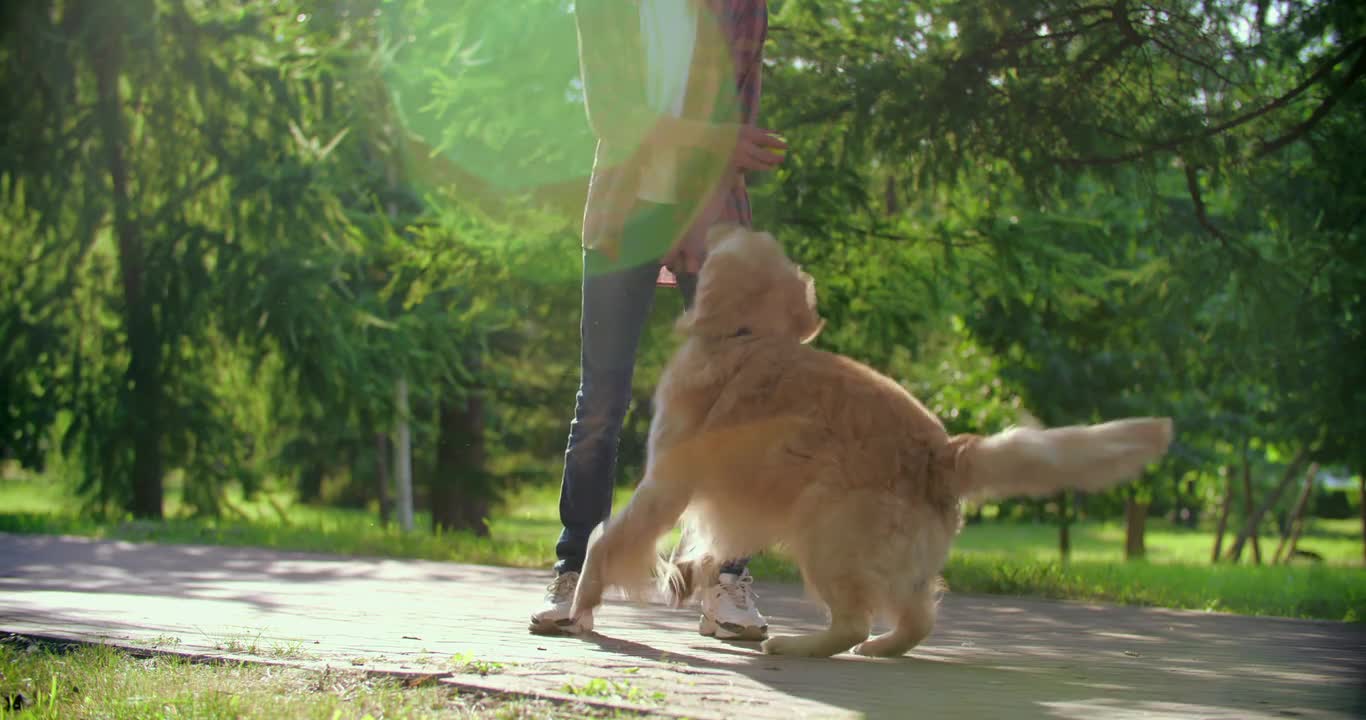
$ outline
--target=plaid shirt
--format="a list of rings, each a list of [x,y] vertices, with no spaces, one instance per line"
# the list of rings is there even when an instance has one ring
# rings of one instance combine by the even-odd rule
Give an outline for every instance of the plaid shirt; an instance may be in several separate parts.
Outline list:
[[[734,123],[755,124],[761,97],[762,50],[768,31],[766,0],[696,0],[701,10],[681,123],[660,118],[645,102],[644,58],[637,3],[626,0],[579,0],[576,4],[580,68],[589,122],[598,141],[583,219],[583,246],[616,256],[626,218],[635,205],[639,174],[654,145],[678,142],[686,134],[680,168],[681,203],[689,212],[662,263],[676,272],[697,272],[706,253],[702,243],[708,226],[723,221],[751,224],[751,207],[743,176],[729,161],[737,138],[718,129]]]

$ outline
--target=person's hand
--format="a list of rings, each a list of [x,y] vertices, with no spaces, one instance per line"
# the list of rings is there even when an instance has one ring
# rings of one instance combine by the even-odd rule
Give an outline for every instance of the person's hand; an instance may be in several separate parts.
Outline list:
[[[770,171],[779,166],[784,160],[788,146],[775,132],[748,125],[740,125],[736,145],[732,157],[732,162],[737,169],[744,171]]]

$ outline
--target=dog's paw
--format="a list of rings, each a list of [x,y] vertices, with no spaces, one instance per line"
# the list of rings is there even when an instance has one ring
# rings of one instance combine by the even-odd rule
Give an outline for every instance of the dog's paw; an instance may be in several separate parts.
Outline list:
[[[561,636],[567,635],[576,636],[589,634],[593,631],[594,623],[594,615],[590,612],[585,615],[572,616],[566,619],[554,620],[538,619],[533,617],[529,625],[529,631],[536,635]]]
[[[761,649],[765,654],[795,657],[829,657],[837,652],[810,637],[792,636],[771,637],[761,644]]]
[[[786,637],[771,637],[761,643],[760,647],[763,654],[777,655],[789,654],[783,651],[787,645],[786,641],[790,639]]]
[[[573,635],[584,635],[589,634],[593,631],[594,625],[593,613],[589,612],[584,615],[576,616],[571,623],[564,627],[563,630],[566,634]]]
[[[876,639],[866,641],[855,646],[849,651],[854,654],[865,657],[899,657],[905,654],[905,649],[885,643],[879,643]]]

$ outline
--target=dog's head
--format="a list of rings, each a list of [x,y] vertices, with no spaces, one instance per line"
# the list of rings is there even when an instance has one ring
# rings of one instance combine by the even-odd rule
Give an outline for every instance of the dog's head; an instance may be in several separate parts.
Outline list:
[[[781,246],[771,234],[752,230],[736,224],[723,224],[712,228],[707,237],[708,256],[700,271],[693,307],[678,321],[678,330],[691,336],[724,338],[744,334],[759,336],[792,338],[804,343],[813,340],[824,325],[818,313],[813,279],[787,257]]]

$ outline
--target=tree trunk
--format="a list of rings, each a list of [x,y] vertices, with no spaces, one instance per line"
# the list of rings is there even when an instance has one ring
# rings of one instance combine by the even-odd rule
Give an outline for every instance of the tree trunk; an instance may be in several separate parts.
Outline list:
[[[484,405],[482,395],[476,390],[470,390],[463,400],[448,398],[442,403],[437,451],[437,465],[432,478],[432,521],[434,531],[469,530],[481,537],[489,536],[487,521],[490,510],[489,498],[482,485],[485,461]]]
[[[1250,466],[1250,459],[1248,453],[1248,444],[1245,440],[1243,457],[1242,478],[1245,512],[1245,518],[1251,516],[1255,510],[1255,498],[1252,488]],[[1254,523],[1250,538],[1256,564],[1261,564],[1261,550],[1256,530],[1256,526]],[[1241,545],[1237,554],[1231,557],[1235,563],[1239,561],[1241,553]]]
[[[395,506],[397,521],[404,532],[413,530],[413,505],[410,422],[407,382],[405,378],[399,378],[395,385],[396,406],[394,452],[394,468],[396,491]]]
[[[1287,468],[1282,478],[1269,494],[1262,504],[1256,508],[1246,520],[1243,528],[1236,539],[1229,553],[1231,559],[1236,563],[1240,557],[1243,547],[1248,539],[1255,536],[1256,528],[1267,511],[1274,506],[1287,487],[1293,482],[1305,460],[1307,455],[1307,449],[1301,449]]]
[[[1305,477],[1305,493],[1299,496],[1299,500],[1295,504],[1295,512],[1291,516],[1290,546],[1285,550],[1285,558],[1283,562],[1290,563],[1295,554],[1295,549],[1299,544],[1299,535],[1305,528],[1305,511],[1309,504],[1309,498],[1314,488],[1314,475],[1318,475],[1318,463],[1314,463],[1309,469],[1309,477]],[[1281,552],[1277,551],[1277,556]]]
[[[1059,549],[1062,562],[1066,563],[1070,558],[1071,543],[1070,537],[1069,496],[1067,491],[1059,492],[1058,501],[1060,522],[1059,529]]]
[[[1194,530],[1198,528],[1203,512],[1199,504],[1194,500],[1197,494],[1196,487],[1196,481],[1193,477],[1185,482],[1183,497],[1185,501],[1182,519],[1183,523],[1187,529]]]
[[[1131,494],[1126,500],[1125,512],[1126,516],[1125,560],[1133,560],[1142,558],[1146,555],[1145,538],[1145,532],[1148,507],[1148,503],[1139,503]]]
[[[394,470],[396,490],[396,515],[400,528],[404,531],[411,531],[413,527],[413,500],[411,443],[408,390],[406,377],[399,377],[395,387],[396,402],[396,422],[394,456]],[[393,198],[399,190],[397,158],[392,150],[385,157],[386,183],[390,198],[386,203],[386,211],[391,223],[398,224],[398,207]],[[385,134],[391,149],[395,138],[392,129],[386,126]]]
[[[895,178],[890,176],[885,179],[884,195],[885,211],[888,216],[896,216],[900,211],[900,205]]]
[[[324,473],[323,467],[317,463],[310,463],[301,473],[297,486],[299,502],[303,504],[312,504],[318,502],[321,496],[322,484]]]
[[[1359,475],[1359,509],[1361,517],[1363,548],[1363,565],[1366,565],[1366,471],[1362,471]]]
[[[1184,500],[1181,489],[1181,484],[1180,479],[1176,473],[1172,473],[1170,478],[1171,484],[1171,495],[1173,499],[1171,507],[1168,514],[1168,522],[1174,526],[1179,525],[1181,521],[1181,511],[1183,507]]]
[[[1221,555],[1224,537],[1227,527],[1227,523],[1234,497],[1234,475],[1237,469],[1230,467],[1225,467],[1225,491],[1218,518],[1216,529],[1216,534],[1211,559],[1211,564],[1217,564]]]
[[[133,452],[131,511],[135,517],[157,519],[163,516],[163,460],[161,452],[161,417],[162,413],[160,351],[154,315],[146,299],[145,284],[145,251],[139,227],[131,207],[128,182],[129,172],[125,152],[128,140],[119,84],[123,58],[123,30],[117,23],[120,11],[109,12],[111,24],[92,34],[90,53],[97,89],[97,110],[110,181],[114,210],[114,227],[122,286],[124,323],[128,339],[129,361],[126,373],[130,395],[129,413]]]
[[[375,462],[377,493],[381,526],[387,526],[390,520],[391,501],[389,495],[389,480],[387,454],[387,441],[384,433],[375,433]]]
[[[1320,465],[1316,462],[1311,464],[1306,476],[1303,489],[1296,502],[1287,523],[1285,532],[1273,556],[1273,564],[1288,562],[1297,542],[1303,515],[1314,486],[1314,481]]]

